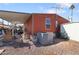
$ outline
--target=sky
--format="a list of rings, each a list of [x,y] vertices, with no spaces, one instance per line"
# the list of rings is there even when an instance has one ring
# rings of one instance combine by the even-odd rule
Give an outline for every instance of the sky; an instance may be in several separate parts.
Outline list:
[[[16,12],[24,12],[24,13],[51,13],[52,14],[52,13],[56,13],[61,16],[69,20],[69,21],[71,17],[71,10],[69,8],[70,8],[70,6],[72,5],[71,3],[0,3],[0,10],[6,10],[6,11],[16,11]],[[73,2],[74,6],[76,7],[73,9],[73,22],[79,22],[79,19],[78,16],[79,16],[79,4],[78,3],[75,4]],[[57,9],[56,9],[57,6]],[[57,10],[57,11],[56,10]]]

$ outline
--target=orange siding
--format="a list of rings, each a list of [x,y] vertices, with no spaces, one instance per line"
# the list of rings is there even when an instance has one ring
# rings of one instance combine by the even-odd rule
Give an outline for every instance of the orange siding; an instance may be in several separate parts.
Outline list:
[[[34,32],[55,32],[55,19],[54,15],[50,14],[33,14],[34,24]],[[51,25],[49,30],[48,31],[45,27],[45,18],[48,17],[49,17],[51,21]]]
[[[27,28],[28,32],[32,33],[32,19],[34,23],[33,24],[33,33],[40,32],[55,32],[56,30],[56,14],[32,14],[32,15],[25,23],[25,27]],[[51,21],[51,25],[49,30],[48,31],[45,27],[45,18],[48,17],[49,17]],[[68,23],[69,21],[57,15],[57,20],[59,24]]]
[[[58,15],[57,14],[57,19],[59,24],[63,24],[68,23],[70,22],[66,19]]]

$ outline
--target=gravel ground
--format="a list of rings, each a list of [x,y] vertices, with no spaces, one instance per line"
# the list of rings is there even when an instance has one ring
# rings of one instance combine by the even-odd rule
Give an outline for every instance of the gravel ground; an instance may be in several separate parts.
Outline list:
[[[79,42],[74,41],[70,40],[68,41],[63,41],[56,44],[51,45],[47,46],[36,47],[35,45],[32,45],[31,48],[27,47],[27,46],[19,48],[21,47],[18,48],[15,48],[11,46],[0,47],[1,50],[2,48],[6,50],[1,54],[4,55],[78,55],[79,53]]]

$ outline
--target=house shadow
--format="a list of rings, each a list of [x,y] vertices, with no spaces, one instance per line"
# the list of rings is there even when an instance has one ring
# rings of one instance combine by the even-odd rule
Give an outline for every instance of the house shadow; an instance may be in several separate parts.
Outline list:
[[[35,46],[38,47],[48,46],[57,44],[64,41],[68,41],[70,39],[61,38],[57,38],[55,39],[54,39],[53,43],[44,45],[40,44],[39,42],[35,43]]]
[[[56,38],[55,40],[54,38],[54,43],[52,44],[56,44],[64,41],[68,41],[70,39],[64,38]]]
[[[14,40],[10,41],[3,41],[3,47],[7,46],[5,47],[10,46],[15,48],[19,48],[28,47],[30,49],[32,45],[33,44],[28,43],[30,42],[25,43],[21,42],[17,42]],[[41,47],[45,46],[43,47],[47,46],[54,45],[64,41],[68,41],[70,39],[60,38],[55,38],[53,41],[53,43],[44,45],[40,44],[39,40],[37,43],[32,43],[37,47]]]
[[[30,43],[26,43],[13,41],[3,41],[3,46],[1,47],[3,47],[7,46],[5,47],[10,46],[15,48],[19,48],[28,47],[30,49],[31,48],[31,44]]]

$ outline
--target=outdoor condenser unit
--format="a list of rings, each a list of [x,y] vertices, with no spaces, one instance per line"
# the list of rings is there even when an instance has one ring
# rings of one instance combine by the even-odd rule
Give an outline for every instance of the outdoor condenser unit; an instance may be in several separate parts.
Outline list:
[[[56,35],[52,32],[47,32],[45,33],[37,33],[37,40],[40,44],[45,45],[52,44],[55,36]]]

